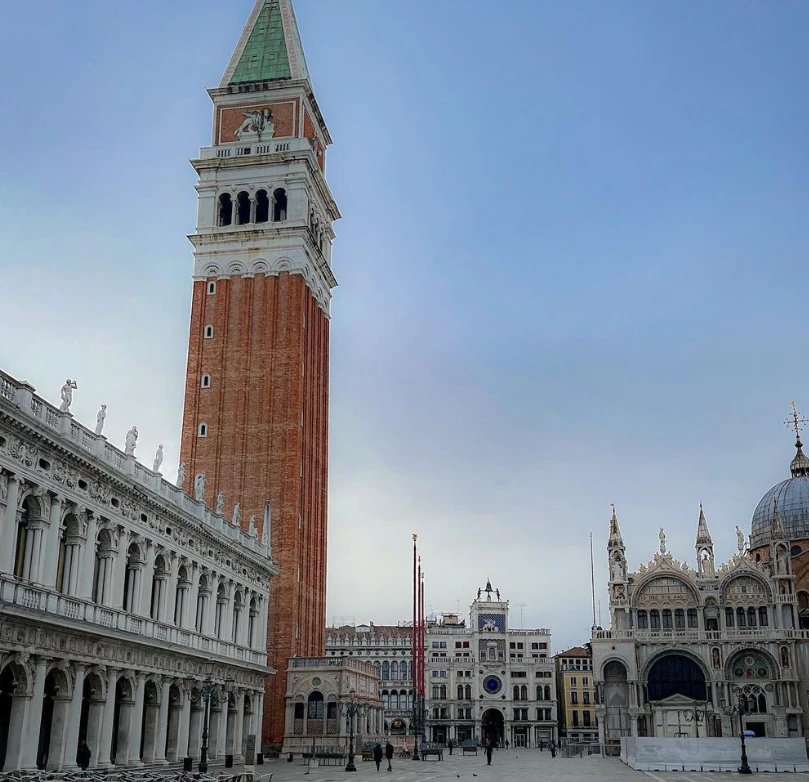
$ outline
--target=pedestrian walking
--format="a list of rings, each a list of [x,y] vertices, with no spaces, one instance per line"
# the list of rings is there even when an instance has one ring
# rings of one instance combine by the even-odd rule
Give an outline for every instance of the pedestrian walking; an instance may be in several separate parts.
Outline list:
[[[91,757],[92,752],[84,740],[82,742],[77,753],[76,761],[82,770],[87,770]]]
[[[449,755],[451,756],[453,752],[453,748],[454,744],[453,745],[453,740],[450,738],[448,741],[448,745]]]
[[[381,745],[377,742],[373,749],[373,756],[376,766],[377,771],[379,771],[381,763],[383,756],[383,751]]]
[[[388,762],[388,766],[387,770],[392,771],[391,761],[393,757],[394,751],[393,745],[388,741],[385,748],[385,756]]]
[[[551,740],[549,744],[549,748],[551,753],[552,758],[556,758],[556,751],[557,747],[555,741]]]
[[[507,739],[505,743],[505,747],[508,751],[510,744],[510,743],[508,739]]]
[[[487,765],[491,765],[493,751],[491,742],[487,739],[486,746],[486,751]]]

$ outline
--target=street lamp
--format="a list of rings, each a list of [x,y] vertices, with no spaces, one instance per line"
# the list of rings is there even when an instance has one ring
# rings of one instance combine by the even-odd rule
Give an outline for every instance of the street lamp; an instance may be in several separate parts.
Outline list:
[[[212,697],[217,687],[212,678],[211,674],[208,674],[200,687],[200,691],[204,706],[202,737],[202,745],[200,751],[200,757],[198,768],[201,773],[207,772],[208,766],[208,749],[209,727],[210,703]],[[227,677],[224,681],[223,689],[225,693],[233,692],[235,680],[231,677]],[[185,687],[188,692],[193,689],[195,684],[194,679],[186,679]]]
[[[348,702],[344,707],[344,714],[348,717],[349,723],[349,746],[348,761],[344,771],[351,772],[356,772],[356,767],[354,761],[354,718],[361,714],[361,708],[355,699],[355,689],[350,689],[349,694],[350,698]]]
[[[741,763],[737,773],[744,774],[753,774],[747,759],[743,719],[744,715],[751,713],[754,711],[756,705],[755,700],[752,696],[747,697],[739,687],[736,687],[734,691],[738,698],[738,704],[731,707],[722,708],[725,715],[731,716],[735,714],[739,715],[739,729],[741,748]],[[724,700],[721,705],[725,706]]]
[[[687,711],[685,716],[687,721],[694,722],[696,731],[696,738],[699,738],[699,724],[706,721],[709,715],[713,710],[711,703],[706,702],[701,709],[695,704],[692,710]]]

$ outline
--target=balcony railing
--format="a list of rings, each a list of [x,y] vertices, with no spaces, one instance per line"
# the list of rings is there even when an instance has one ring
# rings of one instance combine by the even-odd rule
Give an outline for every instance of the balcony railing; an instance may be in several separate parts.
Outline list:
[[[205,637],[197,633],[145,617],[135,616],[123,610],[99,605],[84,599],[66,595],[40,586],[28,584],[12,577],[0,575],[0,601],[44,614],[40,620],[58,623],[66,618],[97,626],[100,633],[105,633],[111,629],[164,643],[175,644],[186,648],[262,666],[266,665],[266,652],[247,648],[227,641]]]
[[[256,142],[237,142],[219,145],[214,147],[205,147],[200,150],[200,159],[224,159],[259,155],[276,154],[290,152],[310,152],[314,155],[313,147],[307,138],[282,138],[280,139],[269,139]]]
[[[694,629],[682,630],[661,630],[642,629],[620,630],[597,630],[593,636],[594,640],[634,640],[653,643],[670,643],[674,641],[709,641],[738,640],[745,641],[753,639],[766,640],[809,640],[809,630],[765,627],[754,628],[727,628],[721,631],[710,631]]]

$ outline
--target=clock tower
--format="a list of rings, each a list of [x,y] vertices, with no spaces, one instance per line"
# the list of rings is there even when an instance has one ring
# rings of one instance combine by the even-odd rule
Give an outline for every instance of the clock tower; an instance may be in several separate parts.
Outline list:
[[[293,656],[318,656],[324,654],[327,524],[329,326],[331,290],[337,285],[331,267],[332,224],[340,215],[325,178],[329,133],[314,96],[291,0],[257,0],[219,85],[208,91],[213,103],[212,141],[192,163],[199,177],[197,231],[189,237],[194,247],[193,289],[182,437],[181,461],[185,463],[185,490],[212,506],[221,505],[224,518],[268,539],[281,572],[273,581],[269,611],[268,664],[278,671],[268,681],[264,710],[264,743],[283,741],[287,659]]]

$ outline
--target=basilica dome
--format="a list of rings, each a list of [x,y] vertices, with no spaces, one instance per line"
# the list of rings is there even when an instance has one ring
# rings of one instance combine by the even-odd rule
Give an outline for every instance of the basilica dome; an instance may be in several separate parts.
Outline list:
[[[789,467],[792,477],[779,483],[768,491],[758,504],[752,518],[750,544],[751,550],[770,543],[772,525],[776,510],[786,533],[787,539],[791,541],[809,540],[809,459],[804,455],[800,438],[796,442],[797,452]]]

